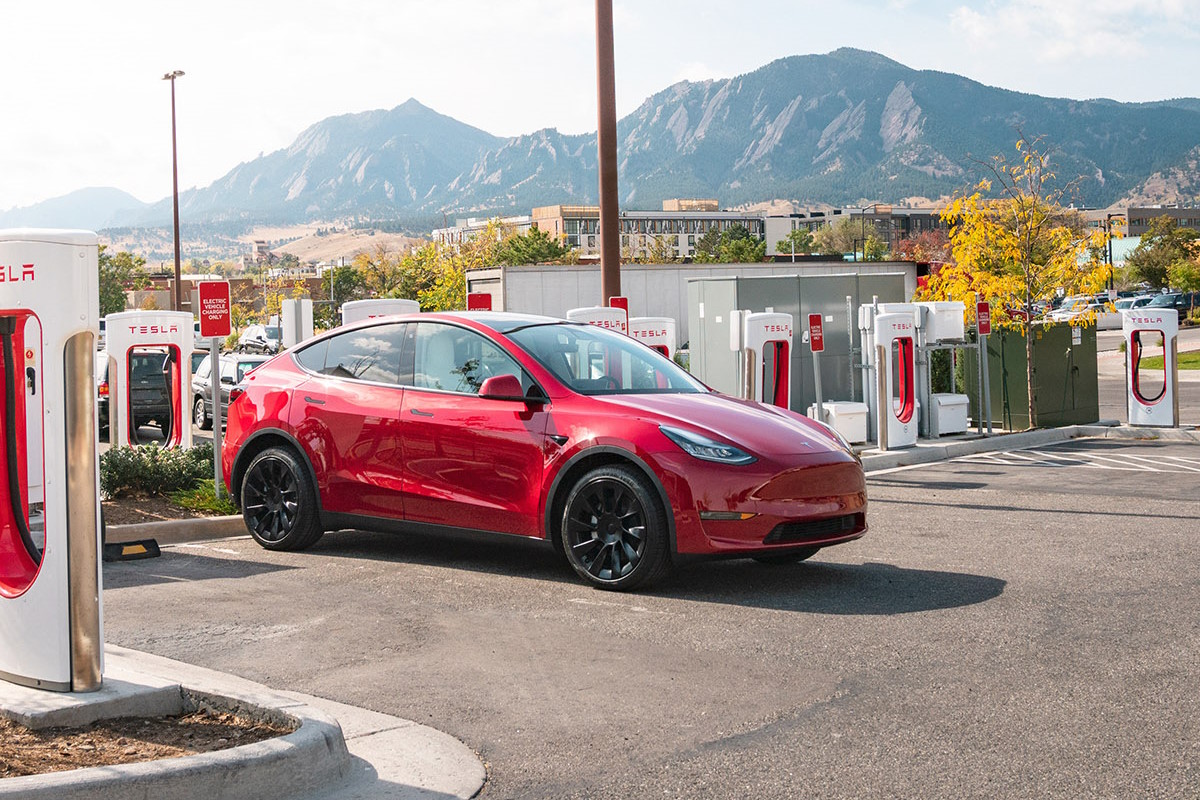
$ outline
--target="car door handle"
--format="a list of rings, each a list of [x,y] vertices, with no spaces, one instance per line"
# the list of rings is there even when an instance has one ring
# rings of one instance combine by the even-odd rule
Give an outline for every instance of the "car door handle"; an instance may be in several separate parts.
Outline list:
[[[410,413],[414,415],[426,417],[435,417],[434,413],[430,412],[426,412],[415,408],[410,409]]]
[[[304,398],[305,402],[313,404],[322,405],[326,404],[326,401],[314,398],[306,395]]]

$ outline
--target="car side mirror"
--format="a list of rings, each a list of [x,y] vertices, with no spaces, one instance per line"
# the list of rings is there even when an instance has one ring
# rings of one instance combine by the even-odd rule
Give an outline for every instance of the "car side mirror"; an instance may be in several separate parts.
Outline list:
[[[526,399],[523,393],[520,380],[513,374],[504,374],[490,377],[485,379],[480,387],[479,396],[487,399],[522,401]]]
[[[225,384],[234,385],[236,382],[233,376],[229,375],[221,376],[220,383]]]

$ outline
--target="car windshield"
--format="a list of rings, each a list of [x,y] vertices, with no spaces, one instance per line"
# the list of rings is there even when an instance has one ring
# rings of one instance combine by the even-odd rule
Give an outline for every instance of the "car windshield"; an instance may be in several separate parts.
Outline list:
[[[1147,305],[1150,307],[1170,307],[1174,306],[1177,295],[1169,294],[1161,294],[1152,299]]]
[[[663,393],[698,393],[708,391],[705,387],[672,361],[653,350],[622,334],[587,325],[563,323],[534,325],[509,331],[508,337],[545,367],[567,387],[584,395]]]
[[[241,382],[248,373],[265,362],[266,358],[261,360],[245,361],[239,361],[237,364],[236,375],[237,373],[237,382]]]
[[[281,339],[281,329],[278,327],[266,327],[265,332],[266,338],[273,340],[277,340]]]

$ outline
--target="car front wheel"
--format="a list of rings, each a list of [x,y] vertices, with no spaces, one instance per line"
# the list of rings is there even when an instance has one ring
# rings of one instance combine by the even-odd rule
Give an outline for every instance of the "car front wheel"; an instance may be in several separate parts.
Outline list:
[[[561,528],[562,544],[568,561],[577,574],[596,588],[612,590],[626,590],[662,577],[671,567],[667,519],[661,504],[645,478],[625,466],[607,466],[590,470],[576,482],[566,499]]]
[[[209,430],[212,426],[212,420],[205,406],[203,398],[197,397],[194,403],[194,422],[197,427],[202,430]]]
[[[284,447],[271,447],[255,456],[247,470],[241,489],[241,504],[246,525],[253,538],[266,549],[290,551],[303,550],[314,544],[322,535],[316,498],[316,490],[297,455],[291,450]]]

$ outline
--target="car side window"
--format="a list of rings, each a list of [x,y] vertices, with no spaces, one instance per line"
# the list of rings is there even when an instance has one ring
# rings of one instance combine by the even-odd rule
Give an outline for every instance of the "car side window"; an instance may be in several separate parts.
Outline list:
[[[207,379],[211,370],[211,357],[207,356],[201,361],[195,372],[194,377],[201,379]]]
[[[413,387],[477,395],[484,380],[495,375],[512,374],[522,380],[522,389],[527,392],[532,382],[517,362],[507,353],[485,337],[473,331],[451,325],[421,322],[417,324],[414,344]]]
[[[316,371],[329,376],[388,384],[399,383],[400,356],[403,345],[406,325],[393,323],[352,330],[328,339],[323,365]],[[308,363],[302,360],[302,364],[311,369]],[[301,355],[308,354],[308,347]]]

